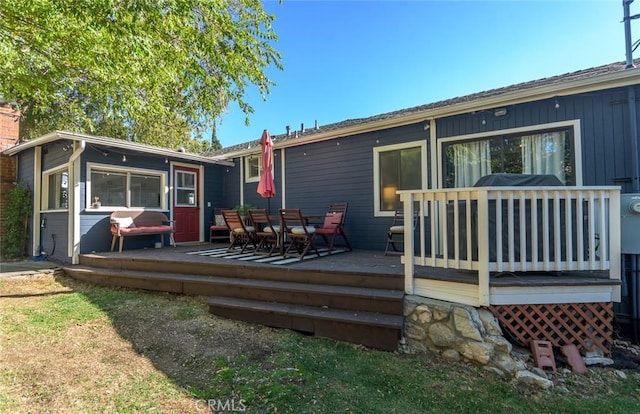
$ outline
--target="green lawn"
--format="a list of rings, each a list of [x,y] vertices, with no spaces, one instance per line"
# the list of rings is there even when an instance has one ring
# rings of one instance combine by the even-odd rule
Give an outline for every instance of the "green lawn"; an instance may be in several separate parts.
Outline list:
[[[204,299],[94,286],[63,277],[0,280],[0,412],[208,412],[207,405],[228,412],[244,410],[251,413],[573,413],[640,413],[640,374],[627,371],[627,380],[620,379],[612,369],[597,368],[582,376],[568,374],[551,392],[516,386],[477,366],[447,362],[434,355],[410,355],[369,350],[362,347],[222,319],[208,314]]]

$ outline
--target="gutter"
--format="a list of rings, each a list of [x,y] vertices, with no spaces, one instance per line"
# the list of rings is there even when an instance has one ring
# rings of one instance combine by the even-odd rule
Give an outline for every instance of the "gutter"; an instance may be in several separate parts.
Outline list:
[[[159,147],[144,144],[134,143],[114,138],[95,136],[83,134],[78,134],[65,131],[55,131],[21,144],[12,147],[5,150],[4,153],[8,155],[13,155],[29,148],[55,141],[61,139],[67,139],[73,141],[85,141],[86,143],[123,149],[131,151],[140,152],[191,161],[210,164],[218,164],[233,167],[235,164],[219,157],[210,157],[194,154],[190,154]]]

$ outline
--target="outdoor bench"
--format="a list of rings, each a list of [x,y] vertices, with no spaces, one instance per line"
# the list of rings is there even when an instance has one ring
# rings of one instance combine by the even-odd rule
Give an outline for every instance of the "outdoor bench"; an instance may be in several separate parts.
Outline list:
[[[119,253],[122,249],[124,237],[146,235],[161,235],[162,246],[164,246],[164,234],[169,234],[171,245],[175,246],[173,221],[169,220],[164,213],[154,211],[132,210],[113,211],[110,218],[112,238],[111,247],[112,252],[115,246],[116,238],[119,238]]]

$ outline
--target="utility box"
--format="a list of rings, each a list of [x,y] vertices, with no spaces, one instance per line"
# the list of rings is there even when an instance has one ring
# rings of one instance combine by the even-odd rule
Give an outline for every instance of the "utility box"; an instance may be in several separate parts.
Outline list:
[[[620,194],[621,216],[621,220],[620,224],[621,228],[621,252],[624,254],[640,254],[640,193],[634,193],[630,194]]]

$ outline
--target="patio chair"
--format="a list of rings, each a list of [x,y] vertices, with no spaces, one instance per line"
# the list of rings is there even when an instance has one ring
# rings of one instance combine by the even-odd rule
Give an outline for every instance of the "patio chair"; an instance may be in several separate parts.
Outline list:
[[[308,225],[307,220],[302,214],[300,209],[280,209],[281,225],[284,230],[286,235],[290,242],[283,254],[286,257],[299,257],[301,261],[311,250],[315,251],[316,255],[320,256],[315,243],[316,230],[314,226]]]
[[[396,255],[404,253],[404,233],[406,222],[403,209],[395,210],[393,221],[387,232],[387,241],[385,249],[385,255]],[[418,216],[418,212],[414,210],[414,216],[411,224],[415,230]]]
[[[256,233],[254,227],[246,224],[243,218],[237,210],[221,210],[226,224],[230,231],[230,243],[227,249],[228,252],[232,251],[236,247],[240,247],[240,253],[244,253],[250,243],[256,248]]]
[[[336,238],[341,237],[344,243],[338,246],[346,247],[350,252],[352,249],[344,229],[346,219],[346,215],[348,207],[348,202],[332,203],[324,217],[322,225],[316,227],[316,234],[322,237],[323,240],[328,249],[329,255],[335,246]]]
[[[255,251],[256,254],[265,254],[270,257],[280,245],[280,227],[272,224],[271,220],[265,209],[250,209],[248,213],[254,228],[258,240],[258,244]]]
[[[227,226],[224,218],[222,214],[223,208],[215,208],[213,212],[213,216],[210,225],[210,243],[213,243],[214,240],[223,240],[230,241],[230,230]]]

